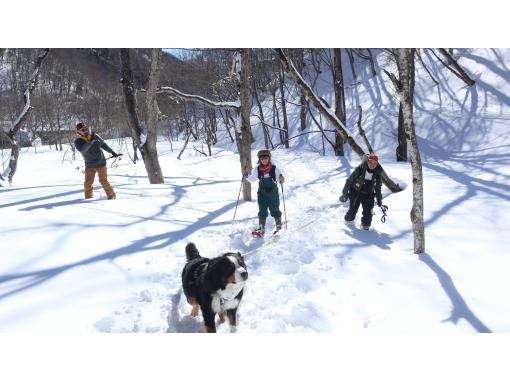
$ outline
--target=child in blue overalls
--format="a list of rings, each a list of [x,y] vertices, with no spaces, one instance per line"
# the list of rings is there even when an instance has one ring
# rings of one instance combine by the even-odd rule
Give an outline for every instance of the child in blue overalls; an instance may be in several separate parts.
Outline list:
[[[251,183],[255,183],[258,179],[259,183],[257,194],[257,200],[259,208],[258,216],[259,220],[259,226],[254,232],[254,236],[263,236],[265,229],[266,219],[268,215],[268,209],[271,216],[275,219],[276,231],[278,231],[282,228],[281,213],[279,206],[279,193],[277,185],[277,180],[281,185],[286,180],[281,172],[271,161],[271,154],[269,150],[260,150],[257,154],[258,159],[257,166],[253,169],[251,173],[246,179]]]

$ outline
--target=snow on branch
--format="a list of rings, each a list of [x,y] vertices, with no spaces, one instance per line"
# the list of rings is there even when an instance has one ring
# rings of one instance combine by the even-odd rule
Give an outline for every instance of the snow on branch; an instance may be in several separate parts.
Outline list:
[[[201,96],[191,94],[187,94],[180,91],[172,87],[168,86],[158,87],[156,94],[166,93],[170,93],[182,99],[190,101],[195,101],[201,103],[205,105],[213,108],[228,109],[239,111],[240,109],[240,101],[232,102],[216,102],[208,99]]]

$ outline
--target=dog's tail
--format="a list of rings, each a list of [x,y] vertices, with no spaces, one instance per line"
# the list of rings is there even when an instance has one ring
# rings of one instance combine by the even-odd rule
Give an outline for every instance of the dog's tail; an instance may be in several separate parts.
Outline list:
[[[188,243],[185,248],[186,255],[187,261],[188,262],[194,259],[199,258],[201,257],[199,253],[199,252],[194,244],[195,243]]]

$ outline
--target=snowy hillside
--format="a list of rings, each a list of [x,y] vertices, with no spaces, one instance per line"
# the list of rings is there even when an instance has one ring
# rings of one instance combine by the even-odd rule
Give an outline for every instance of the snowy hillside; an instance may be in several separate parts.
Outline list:
[[[0,189],[2,256],[0,267],[0,332],[203,332],[202,319],[189,316],[191,310],[181,293],[180,273],[185,262],[184,246],[193,241],[204,256],[211,257],[231,250],[244,252],[250,276],[235,329],[220,324],[219,332],[326,332],[379,331],[390,332],[510,332],[510,278],[507,273],[510,263],[506,245],[510,222],[508,211],[510,189],[509,150],[509,66],[510,53],[506,50],[471,50],[465,51],[462,62],[477,79],[477,86],[466,90],[457,79],[438,69],[433,72],[445,81],[443,89],[433,88],[418,66],[416,123],[424,166],[426,254],[417,256],[412,253],[412,234],[409,216],[412,201],[410,164],[394,162],[396,106],[392,103],[391,87],[380,93],[371,93],[371,83],[385,78],[363,76],[358,86],[350,87],[348,111],[352,117],[358,103],[364,106],[366,131],[389,175],[408,185],[407,189],[384,199],[389,208],[386,223],[382,223],[377,209],[371,232],[359,230],[359,213],[355,227],[344,225],[345,206],[338,203],[341,188],[358,159],[349,150],[346,159],[320,155],[320,138],[296,139],[289,150],[274,150],[274,161],[287,177],[284,190],[288,227],[277,241],[251,239],[249,231],[256,222],[257,202],[240,202],[235,220],[232,224],[240,182],[238,156],[225,141],[217,145],[211,157],[199,156],[190,145],[180,161],[177,157],[182,141],[170,145],[162,140],[158,146],[165,184],[149,186],[142,162],[135,165],[124,159],[108,173],[118,197],[114,202],[106,200],[96,180],[95,201],[83,201],[81,158],[75,160],[47,148],[23,149],[14,186]],[[297,110],[290,109],[292,134],[297,133]],[[260,129],[253,128],[258,139],[252,156],[262,147]]]

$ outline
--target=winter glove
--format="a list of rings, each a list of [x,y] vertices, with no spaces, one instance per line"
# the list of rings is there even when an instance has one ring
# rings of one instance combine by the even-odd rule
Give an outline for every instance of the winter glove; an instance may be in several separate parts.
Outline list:
[[[382,203],[377,205],[382,209],[383,212],[386,212],[388,210],[388,206],[382,204]]]
[[[122,153],[114,153],[113,152],[112,157],[119,157],[123,155]]]
[[[280,175],[278,179],[280,184],[283,184],[285,181],[285,177],[284,179],[283,175]]]
[[[342,203],[347,201],[347,196],[343,195],[342,194],[339,198],[339,201],[342,202]]]

